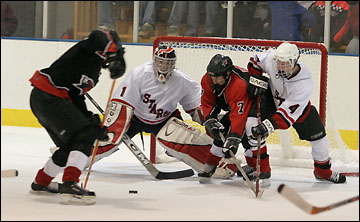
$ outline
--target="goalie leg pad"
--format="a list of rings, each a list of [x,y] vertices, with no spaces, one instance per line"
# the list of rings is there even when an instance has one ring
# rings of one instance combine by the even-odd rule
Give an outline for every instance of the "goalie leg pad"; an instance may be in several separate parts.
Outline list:
[[[162,139],[158,139],[158,141],[166,150],[170,155],[182,161],[193,168],[195,171],[199,172],[203,170],[207,153],[208,153],[211,147],[211,145],[194,145],[180,144],[169,141],[166,141]]]
[[[104,124],[104,126],[108,127],[108,135],[112,144],[119,144],[123,135],[128,129],[130,125],[131,124],[129,124],[133,115],[133,107],[120,101],[114,100],[113,100],[110,105],[110,110],[108,115]]]
[[[203,166],[205,162],[206,157],[212,145],[212,139],[206,134],[199,129],[188,124],[181,120],[174,117],[169,119],[167,123],[163,126],[157,135],[157,139],[160,143],[169,153],[171,155],[180,160],[184,162],[193,168],[198,172],[203,170]]]
[[[131,119],[133,115],[133,108],[129,105],[117,100],[113,100],[110,105],[110,110],[105,122],[104,126],[108,127],[108,133],[109,141],[99,141],[99,144],[94,162],[98,161],[104,157],[108,156],[117,151],[118,149],[117,145],[120,143],[123,136],[130,126]]]

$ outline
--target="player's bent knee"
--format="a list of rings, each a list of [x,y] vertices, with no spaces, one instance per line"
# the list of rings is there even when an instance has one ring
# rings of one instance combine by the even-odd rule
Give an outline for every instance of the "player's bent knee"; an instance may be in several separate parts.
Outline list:
[[[69,152],[68,151],[63,149],[64,148],[59,148],[61,149],[56,150],[52,156],[51,159],[52,157],[53,162],[57,165],[61,167],[64,167],[66,164],[69,154]]]

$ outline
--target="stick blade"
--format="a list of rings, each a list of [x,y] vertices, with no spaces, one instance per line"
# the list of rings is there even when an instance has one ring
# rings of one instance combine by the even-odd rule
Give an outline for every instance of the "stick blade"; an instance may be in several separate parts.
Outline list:
[[[172,172],[159,172],[156,176],[155,178],[163,180],[170,179],[178,179],[188,177],[190,177],[194,175],[194,171],[192,169],[189,169],[180,171]]]
[[[19,173],[18,174],[18,170],[14,169],[9,169],[11,170],[1,170],[1,177],[5,178],[8,177],[17,177]]]
[[[286,184],[280,184],[278,188],[278,192],[286,199],[304,211],[309,214],[313,214],[313,209],[314,207],[303,199],[297,192],[288,186],[284,185]]]

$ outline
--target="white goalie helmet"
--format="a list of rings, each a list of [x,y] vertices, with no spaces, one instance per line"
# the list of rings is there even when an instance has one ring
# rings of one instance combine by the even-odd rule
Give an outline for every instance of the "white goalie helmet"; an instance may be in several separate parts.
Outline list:
[[[155,51],[153,57],[153,64],[155,75],[158,81],[161,82],[165,82],[172,74],[175,68],[176,56],[175,51],[173,48],[166,46],[160,46],[155,49]]]
[[[283,78],[290,78],[293,74],[294,68],[300,56],[299,53],[298,47],[294,44],[292,44],[288,42],[283,42],[285,43],[280,44],[273,54],[274,56],[274,67],[278,75]]]

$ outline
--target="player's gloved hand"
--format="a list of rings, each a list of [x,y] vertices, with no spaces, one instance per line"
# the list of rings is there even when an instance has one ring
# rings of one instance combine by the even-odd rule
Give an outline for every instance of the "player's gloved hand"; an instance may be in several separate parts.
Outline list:
[[[126,63],[124,59],[124,55],[125,51],[121,44],[121,41],[118,35],[115,31],[111,30],[109,32],[112,37],[117,50],[116,52],[112,52],[107,55],[107,59],[104,61],[103,68],[108,68],[110,72],[110,76],[112,79],[116,79],[121,77],[125,72],[126,68]]]
[[[225,158],[231,158],[230,151],[231,150],[235,156],[236,152],[237,154],[238,147],[241,142],[241,137],[236,133],[229,133],[226,137],[225,143],[224,143],[222,151],[225,155]]]
[[[220,136],[220,133],[223,133],[225,129],[225,128],[217,119],[213,118],[208,118],[203,124],[207,130],[213,137],[213,138],[218,140],[222,140]]]
[[[266,93],[268,87],[268,83],[269,77],[267,73],[263,73],[262,75],[251,75],[249,80],[249,84],[247,88],[248,94],[253,97],[255,97],[263,95]]]
[[[101,141],[108,141],[110,139],[108,135],[108,127],[104,126],[101,128],[100,128],[97,139]]]
[[[269,119],[265,119],[261,124],[251,128],[252,136],[256,138],[259,134],[261,137],[261,138],[265,138],[271,134],[277,127],[275,123],[274,125]],[[275,128],[274,126],[275,124]]]

